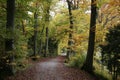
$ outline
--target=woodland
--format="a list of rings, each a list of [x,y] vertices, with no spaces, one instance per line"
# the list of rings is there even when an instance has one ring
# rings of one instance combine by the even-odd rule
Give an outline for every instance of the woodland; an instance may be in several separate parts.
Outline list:
[[[50,61],[49,57],[50,58],[60,57],[62,59],[60,56],[65,57],[63,62],[64,66],[78,69],[76,71],[86,72],[84,73],[89,74],[97,78],[96,80],[120,80],[120,0],[0,0],[0,80],[45,80],[43,79],[4,79],[10,76],[15,76],[19,72],[24,71],[35,64],[30,63],[38,63],[39,61],[46,60]],[[94,79],[75,79],[73,78],[65,79],[59,78],[61,79],[44,79],[47,80],[92,80]],[[77,75],[83,75],[81,74],[76,74]],[[67,76],[70,77],[75,77],[73,76]],[[53,74],[56,75],[58,74]]]

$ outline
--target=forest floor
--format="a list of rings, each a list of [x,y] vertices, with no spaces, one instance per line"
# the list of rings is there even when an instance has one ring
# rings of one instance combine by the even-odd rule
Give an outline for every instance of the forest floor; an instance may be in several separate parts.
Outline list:
[[[8,77],[4,80],[98,80],[95,77],[79,69],[73,68],[68,67],[64,65],[64,63],[65,57],[59,56],[58,57],[43,59],[39,61],[31,63],[33,64],[33,65],[24,71],[17,72],[14,76]]]

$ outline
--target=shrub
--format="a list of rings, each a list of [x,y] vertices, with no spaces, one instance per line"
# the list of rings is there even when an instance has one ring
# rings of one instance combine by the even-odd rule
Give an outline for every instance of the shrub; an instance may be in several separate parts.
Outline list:
[[[108,72],[111,72],[114,80],[117,80],[118,76],[119,78],[120,70],[119,72],[120,64],[120,60],[119,62],[120,56],[120,24],[119,24],[115,26],[114,27],[109,29],[109,31],[106,35],[105,42],[106,40],[106,44],[102,44],[100,45],[102,52],[101,50],[102,58],[101,60],[104,65],[108,67],[106,68],[110,71]]]
[[[81,68],[85,60],[85,55],[83,54],[76,54],[76,55],[70,58],[69,65],[72,67],[76,67]]]

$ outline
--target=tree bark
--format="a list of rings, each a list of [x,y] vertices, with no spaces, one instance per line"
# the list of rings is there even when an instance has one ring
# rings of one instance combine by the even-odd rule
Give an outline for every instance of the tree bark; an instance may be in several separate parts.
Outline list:
[[[69,13],[69,17],[70,25],[69,29],[70,28],[71,31],[73,29],[73,22],[72,11],[72,7],[71,6],[72,2],[71,2],[68,0],[67,0],[68,7]],[[68,46],[67,55],[68,61],[69,59],[69,57],[72,51],[71,49],[72,43],[73,45],[72,38],[72,31],[69,32],[69,33],[69,35]]]
[[[36,11],[34,14],[34,22],[35,20],[34,25],[34,57],[36,55],[37,49],[37,19],[38,17]]]
[[[40,47],[38,52],[41,56],[42,53],[43,45],[42,37],[43,39],[44,32],[43,34],[45,27],[45,25],[43,23],[43,27],[40,34]]]
[[[88,47],[86,60],[82,68],[84,70],[90,73],[93,73],[93,58],[94,50],[95,40],[95,36],[96,24],[96,20],[97,12],[96,7],[97,9],[96,3],[97,5],[96,0],[91,0],[91,17],[90,24],[89,37]]]
[[[46,38],[45,51],[46,56],[45,54],[44,56],[45,58],[48,53],[48,40],[49,42],[48,38],[49,40],[48,33],[49,35],[48,31],[49,31],[48,27],[46,27]]]
[[[7,16],[6,20],[7,18],[6,27],[6,31],[7,37],[5,41],[5,51],[6,55],[9,55],[11,56],[8,57],[9,61],[8,69],[7,69],[10,75],[13,74],[13,70],[14,72],[13,67],[11,63],[13,62],[14,58],[14,56],[12,53],[14,45],[14,35],[13,37],[14,33],[14,23],[15,9],[15,0],[7,0],[7,9],[6,7],[7,12]],[[11,54],[13,55],[11,55],[9,54]]]

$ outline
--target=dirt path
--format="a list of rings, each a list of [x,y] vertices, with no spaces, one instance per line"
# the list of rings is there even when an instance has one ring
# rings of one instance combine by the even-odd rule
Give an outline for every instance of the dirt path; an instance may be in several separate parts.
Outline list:
[[[38,63],[38,66],[35,68],[38,69],[38,74],[36,76],[36,80],[63,80],[61,76],[60,76],[58,71],[57,68],[59,64],[58,59],[59,58],[54,58],[56,59],[50,59],[49,61],[41,62],[43,63]]]
[[[83,71],[77,69],[71,68],[66,67],[64,64],[64,58],[62,57],[55,57],[57,58],[53,58],[41,61],[37,63],[34,63],[35,65],[24,71],[22,71],[18,73],[14,76],[8,78],[5,80],[97,80],[92,76]]]

